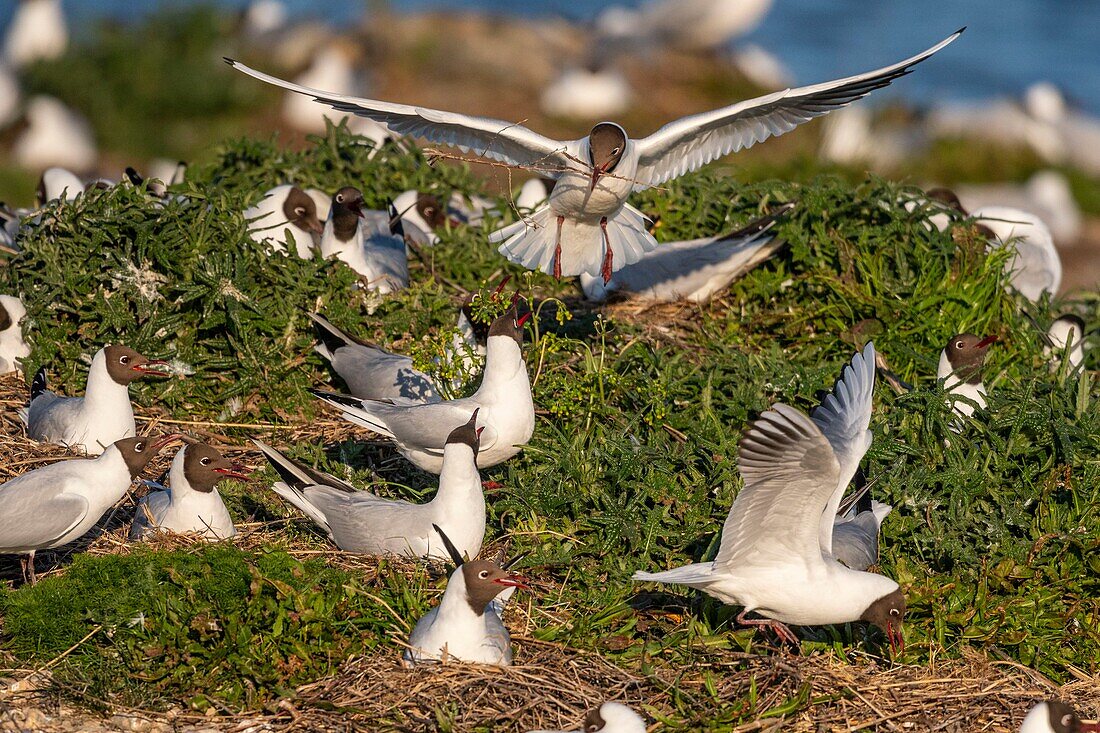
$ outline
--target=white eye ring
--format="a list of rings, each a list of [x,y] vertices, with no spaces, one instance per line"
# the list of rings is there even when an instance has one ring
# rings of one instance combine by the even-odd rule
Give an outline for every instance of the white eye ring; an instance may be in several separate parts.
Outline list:
[[[301,206],[299,206],[294,209],[294,213],[298,216],[302,216],[305,215],[305,208]]]
[[[955,348],[958,349],[962,349],[964,346],[964,342],[961,340],[959,340],[955,342]]]
[[[435,211],[434,207],[428,207],[424,208],[424,213],[429,216],[433,215]]]
[[[890,615],[895,617],[899,615],[900,614],[899,609],[895,608],[894,608],[890,610]]]
[[[615,155],[619,154],[620,150],[621,150],[620,147],[616,147],[612,150],[612,154]]]
[[[1066,715],[1061,718],[1061,724],[1068,729],[1072,726],[1074,717],[1071,713]]]
[[[338,194],[337,193],[336,198],[337,203],[343,203],[344,201],[344,197],[342,194]]]
[[[482,579],[484,579],[488,578],[489,572],[490,571],[484,570],[479,573],[478,577]]]
[[[139,442],[134,444],[134,451],[137,453],[143,452],[145,445],[143,442]]]
[[[210,457],[205,457],[201,459],[200,458],[200,463],[205,466],[205,465],[209,465],[210,461]]]
[[[129,356],[125,355],[124,355],[119,358],[119,363],[123,364],[127,364],[130,360]]]

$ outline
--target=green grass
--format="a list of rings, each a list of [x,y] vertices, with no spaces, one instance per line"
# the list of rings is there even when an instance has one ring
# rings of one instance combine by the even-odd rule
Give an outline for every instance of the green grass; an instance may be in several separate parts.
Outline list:
[[[549,615],[535,615],[534,637],[597,652],[644,675],[653,659],[690,668],[706,647],[745,649],[755,637],[731,628],[735,610],[681,589],[641,586],[628,580],[636,569],[664,568],[710,556],[730,504],[740,488],[735,446],[747,422],[778,400],[809,410],[819,389],[829,389],[865,334],[915,391],[900,397],[880,383],[871,424],[876,439],[864,462],[878,497],[896,507],[884,527],[882,572],[901,581],[910,601],[905,662],[920,664],[970,648],[1028,665],[1061,682],[1076,668],[1095,674],[1100,653],[1100,408],[1093,374],[1050,373],[1019,299],[1004,289],[1003,253],[989,256],[966,225],[944,235],[898,203],[913,191],[886,181],[819,177],[804,185],[773,181],[748,183],[713,169],[636,197],[636,205],[661,217],[660,238],[701,236],[746,222],[773,202],[799,202],[778,230],[791,246],[707,307],[653,310],[637,318],[609,317],[578,303],[574,286],[504,264],[477,229],[454,229],[414,267],[412,289],[380,301],[350,291],[351,276],[341,264],[266,256],[245,238],[239,211],[269,186],[288,180],[328,188],[356,182],[373,206],[414,185],[474,192],[478,184],[462,167],[428,167],[419,155],[385,151],[373,160],[340,129],[301,152],[285,152],[269,142],[232,141],[181,189],[188,202],[160,208],[126,187],[55,206],[4,275],[25,294],[35,323],[32,365],[49,364],[56,381],[73,392],[83,387],[78,357],[111,337],[193,365],[195,376],[137,390],[137,399],[185,417],[218,415],[234,396],[249,406],[235,420],[292,418],[316,411],[303,389],[329,379],[313,352],[305,312],[317,307],[356,335],[416,351],[425,365],[445,341],[463,290],[482,290],[510,272],[541,314],[527,354],[540,416],[532,442],[518,458],[483,473],[508,488],[490,495],[490,534],[511,534],[514,551],[531,551],[532,574],[565,586]],[[386,635],[397,628],[381,602],[412,619],[431,604],[420,577],[385,571],[370,580],[273,555],[216,548],[186,553],[80,558],[60,577],[0,595],[3,649],[34,663],[52,659],[98,626],[103,626],[56,668],[90,698],[131,701],[152,680],[159,705],[176,699],[237,709],[265,705],[359,650],[401,653]],[[949,336],[962,330],[999,335],[986,372],[990,404],[956,435],[934,376],[938,352]],[[363,482],[378,451],[349,443],[294,447],[292,454]],[[858,626],[804,630],[804,651],[878,646],[882,639]],[[293,515],[269,496],[266,473],[230,497],[234,515]],[[387,495],[421,496],[434,480],[398,461],[381,470]],[[142,298],[131,285],[101,276],[124,269],[131,261],[163,276],[160,299]],[[754,718],[748,690],[744,700],[722,700],[724,726]],[[675,699],[670,728],[689,727],[699,712],[687,697]],[[273,541],[318,541],[297,523],[271,532]],[[1100,319],[1100,296],[1077,304],[1092,331]],[[1054,311],[1045,303],[1027,309],[1042,322]],[[678,611],[679,618],[648,613],[654,604]],[[127,624],[140,610],[145,626]],[[609,636],[630,642],[609,648]]]

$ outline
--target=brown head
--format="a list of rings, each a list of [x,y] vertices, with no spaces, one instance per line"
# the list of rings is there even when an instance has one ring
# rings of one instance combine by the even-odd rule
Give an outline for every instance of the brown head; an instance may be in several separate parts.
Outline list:
[[[463,563],[461,567],[466,588],[467,602],[476,615],[482,615],[490,602],[505,589],[510,587],[527,588],[526,579],[517,572],[502,569],[495,563],[484,560],[474,560]]]
[[[943,350],[946,355],[954,374],[961,380],[970,384],[977,384],[981,382],[981,372],[989,346],[998,339],[994,336],[981,337],[968,333],[954,335]]]
[[[506,336],[514,339],[521,349],[523,345],[523,327],[533,313],[529,312],[519,317],[515,301],[512,306],[502,315],[493,321],[489,329],[488,337],[501,336]]]
[[[318,217],[316,204],[312,198],[302,190],[297,187],[292,187],[288,193],[283,205],[283,213],[286,221],[304,230],[320,234],[323,230],[323,225]]]
[[[0,304],[0,332],[6,331],[14,325],[14,321],[11,315],[1,301]]]
[[[472,449],[474,457],[478,455],[480,443],[480,436],[484,428],[476,428],[476,421],[480,408],[476,408],[473,412],[469,421],[451,431],[446,440],[446,444],[464,444],[468,446]]]
[[[439,199],[433,195],[425,194],[419,194],[415,206],[417,212],[423,219],[433,230],[443,228],[447,221],[447,214]]]
[[[615,123],[607,122],[601,122],[594,126],[589,135],[589,154],[590,162],[593,168],[590,190],[595,188],[600,175],[614,170],[625,152],[627,144],[627,137],[624,129]]]
[[[107,371],[112,380],[121,386],[127,386],[133,381],[145,376],[157,376],[168,377],[168,373],[157,370],[153,367],[167,365],[164,360],[150,360],[134,350],[122,345],[111,345],[104,348]]]
[[[957,195],[951,190],[946,188],[938,187],[926,190],[926,195],[929,200],[938,202],[948,208],[954,209],[964,215],[968,215]]]
[[[878,599],[867,608],[860,617],[860,620],[873,624],[884,631],[890,644],[891,650],[893,656],[904,650],[904,640],[902,632],[902,626],[906,610],[906,600],[899,587],[889,594]]]
[[[362,207],[364,202],[362,194],[357,188],[348,186],[340,189],[333,195],[330,215],[333,222],[333,229],[336,236],[340,241],[349,241],[354,235],[359,223],[359,219],[363,217]]]
[[[1045,703],[1050,728],[1053,733],[1088,733],[1100,730],[1100,724],[1092,723],[1085,723],[1079,719],[1074,710],[1069,706],[1057,700],[1050,700]]]
[[[602,730],[606,724],[600,713],[600,707],[589,710],[584,719],[583,728],[584,733],[597,733]]]
[[[141,436],[119,440],[113,444],[122,456],[132,477],[137,476],[154,456],[168,444],[181,438],[181,435],[173,433],[156,440]]]
[[[214,448],[203,443],[195,443],[185,447],[183,466],[185,479],[193,490],[204,493],[210,493],[218,482],[227,478],[247,479],[248,473],[244,467],[225,458]]]

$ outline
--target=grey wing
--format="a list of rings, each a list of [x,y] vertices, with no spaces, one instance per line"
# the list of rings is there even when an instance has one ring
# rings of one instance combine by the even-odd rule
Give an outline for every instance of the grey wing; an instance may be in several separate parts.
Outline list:
[[[81,398],[69,398],[61,397],[50,392],[43,392],[30,403],[27,421],[28,435],[37,440],[57,441],[63,439],[68,432],[68,427],[76,417],[82,402]]]
[[[440,400],[433,382],[427,374],[414,368],[412,358],[390,353],[380,349],[355,345],[337,349],[331,361],[334,370],[347,384],[351,393],[360,399],[373,400],[397,398],[418,402],[434,402]]]
[[[44,485],[37,488],[32,484],[13,488],[10,481],[0,492],[0,551],[24,551],[50,547],[86,517],[89,507],[87,500],[79,495],[60,492]]]
[[[478,155],[512,165],[531,166],[542,164],[564,165],[570,161],[564,155],[566,144],[546,137],[516,123],[364,98],[336,94],[303,86],[262,73],[231,59],[225,59],[230,66],[261,81],[310,97],[337,110],[372,119],[385,125],[396,134],[422,138],[437,143],[455,146],[464,152],[472,151]]]
[[[812,419],[830,443],[839,465],[838,483],[824,510],[826,514],[821,523],[820,544],[822,551],[828,554],[832,553],[832,520],[836,513],[845,490],[859,468],[859,463],[873,441],[869,428],[875,373],[875,352],[873,343],[869,342],[862,353],[857,353],[849,365],[845,367],[841,378],[819,406],[812,413]]]
[[[762,556],[776,558],[784,562],[800,561],[809,564],[823,561],[818,532],[823,512],[836,487],[840,467],[828,441],[814,422],[798,410],[783,404],[776,404],[756,421],[742,439],[739,449],[739,467],[745,485],[736,499],[724,524],[720,549],[715,561],[715,567],[739,565],[752,562]]]
[[[715,110],[682,118],[666,125],[651,135],[635,142],[639,157],[635,189],[654,186],[698,168],[727,154],[749,147],[770,137],[781,135],[810,120],[845,106],[909,73],[913,67],[951,43],[961,34],[960,30],[935,46],[902,62],[863,74],[810,86],[784,90]]]
[[[322,511],[327,521],[333,540],[340,549],[351,552],[404,554],[408,552],[408,543],[405,538],[421,529],[420,535],[426,536],[431,527],[424,506],[398,500],[388,500],[363,491],[350,494],[327,486],[313,486],[302,490],[308,500]]]
[[[399,289],[407,287],[409,280],[406,246],[403,239],[387,234],[377,234],[370,237],[366,243],[368,257],[379,272],[381,277],[387,278]]]
[[[873,512],[862,512],[854,517],[846,519],[838,518],[833,528],[832,539],[833,544],[832,553],[834,558],[846,566],[854,570],[866,570],[878,561],[878,543],[879,525]]]
[[[469,421],[472,412],[479,404],[466,399],[420,405],[402,406],[366,401],[361,411],[350,409],[345,410],[354,417],[358,411],[365,415],[365,422],[370,423],[373,419],[380,422],[396,440],[414,445],[419,449],[441,455],[448,436],[453,430]],[[489,425],[481,435],[480,450],[485,451],[495,443],[497,437]],[[480,416],[478,426],[482,427]]]

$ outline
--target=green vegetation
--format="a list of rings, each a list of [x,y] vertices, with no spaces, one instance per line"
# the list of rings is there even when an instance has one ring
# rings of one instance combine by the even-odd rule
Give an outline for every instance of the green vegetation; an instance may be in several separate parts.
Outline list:
[[[639,568],[663,568],[708,556],[739,488],[735,448],[745,424],[777,400],[808,410],[866,337],[917,391],[901,396],[879,383],[871,426],[876,438],[865,462],[878,498],[896,507],[884,527],[882,572],[901,581],[911,601],[904,661],[919,664],[973,647],[1066,681],[1074,667],[1095,675],[1100,657],[1100,412],[1094,376],[1049,372],[1036,331],[1020,314],[1021,300],[1004,290],[1003,252],[987,256],[975,232],[962,221],[948,234],[929,228],[921,207],[909,213],[900,203],[915,192],[883,180],[746,183],[713,169],[636,198],[636,205],[661,217],[660,239],[701,236],[742,224],[776,202],[799,202],[778,230],[790,246],[709,306],[595,311],[577,301],[575,286],[536,273],[515,279],[540,314],[527,354],[540,416],[532,442],[518,458],[484,473],[507,488],[490,494],[490,532],[533,554],[523,565],[549,584],[565,586],[552,600],[535,595],[531,636],[598,652],[641,676],[655,663],[687,667],[707,648],[744,649],[759,638],[731,627],[735,611],[687,591],[634,584],[628,576]],[[143,387],[137,398],[181,416],[217,416],[234,397],[246,405],[234,420],[287,419],[317,410],[303,390],[328,379],[322,361],[312,353],[306,311],[316,308],[356,335],[418,353],[427,367],[441,348],[464,293],[493,287],[502,274],[522,275],[486,245],[484,229],[455,228],[413,265],[413,288],[382,300],[357,292],[343,264],[267,256],[245,236],[240,211],[267,187],[289,180],[328,189],[355,182],[374,206],[412,186],[476,193],[475,179],[461,167],[427,166],[420,155],[387,148],[373,159],[339,128],[304,152],[287,152],[270,143],[235,141],[177,191],[185,201],[162,206],[127,186],[89,194],[77,202],[54,205],[4,275],[25,294],[34,323],[32,369],[43,363],[69,391],[83,388],[77,356],[116,336],[156,356],[177,356],[197,372],[191,378]],[[384,562],[376,578],[299,563],[278,551],[289,542],[319,541],[297,523],[270,532],[272,554],[219,547],[186,552],[78,558],[63,576],[0,596],[2,648],[31,663],[51,660],[97,627],[103,627],[54,668],[64,681],[81,681],[84,698],[130,701],[153,685],[159,702],[212,700],[231,709],[264,705],[354,653],[371,650],[397,658],[401,633],[390,610],[411,621],[432,603],[420,576]],[[950,335],[962,330],[999,335],[987,366],[990,406],[953,434],[950,411],[933,378],[939,350]],[[363,482],[378,449],[348,443],[292,447],[290,454]],[[234,513],[293,515],[265,489],[272,475],[264,471],[229,502]],[[882,642],[858,626],[803,630],[803,651]],[[398,461],[379,469],[388,495],[420,497],[433,479]],[[725,724],[751,719],[749,698],[709,702]],[[148,297],[123,276],[135,269],[158,276],[158,297]],[[679,720],[690,727],[696,700],[674,698]],[[1091,331],[1099,325],[1100,300],[1079,304]],[[1042,323],[1053,313],[1046,303],[1027,308]]]

